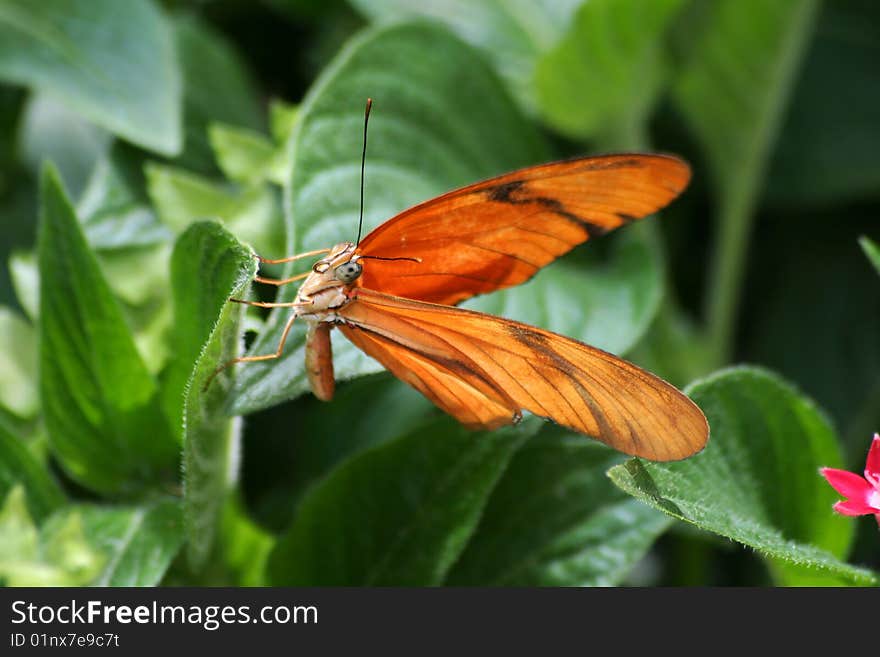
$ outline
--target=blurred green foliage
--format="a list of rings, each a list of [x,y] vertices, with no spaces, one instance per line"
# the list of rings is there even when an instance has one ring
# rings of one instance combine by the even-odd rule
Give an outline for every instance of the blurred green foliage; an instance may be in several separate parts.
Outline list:
[[[665,0],[646,4],[630,0],[459,0],[213,1],[0,0],[0,219],[4,267],[0,282],[0,580],[9,585],[438,585],[731,585],[876,584],[880,560],[874,519],[833,516],[834,491],[816,474],[821,465],[861,470],[870,435],[880,427],[879,165],[880,8],[870,0]],[[336,399],[322,404],[306,392],[303,327],[295,327],[283,359],[226,370],[205,390],[213,369],[240,352],[272,352],[287,314],[250,312],[226,301],[231,295],[269,298],[273,291],[249,285],[256,270],[253,252],[274,257],[353,239],[357,222],[363,102],[374,98],[366,181],[366,230],[417,202],[485,177],[543,161],[601,151],[656,150],[679,153],[694,166],[692,187],[663,214],[576,250],[520,287],[472,300],[468,306],[560,332],[629,358],[684,388],[703,409],[713,431],[707,449],[682,463],[655,464],[629,458],[537,419],[491,433],[470,433],[335,334]],[[268,268],[274,276],[300,271],[292,266]]]

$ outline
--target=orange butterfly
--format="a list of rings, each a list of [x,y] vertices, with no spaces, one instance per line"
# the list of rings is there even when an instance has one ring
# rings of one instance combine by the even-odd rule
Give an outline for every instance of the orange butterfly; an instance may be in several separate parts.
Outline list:
[[[524,283],[543,267],[581,243],[661,209],[685,189],[691,173],[687,164],[676,157],[651,154],[624,154],[582,158],[526,168],[456,190],[406,210],[379,226],[356,244],[351,242],[278,260],[260,259],[263,263],[280,263],[323,254],[308,273],[285,279],[254,278],[259,282],[281,285],[305,278],[294,301],[285,303],[239,302],[266,307],[292,307],[276,353],[238,358],[225,365],[279,358],[295,318],[307,320],[306,365],[311,388],[319,399],[331,400],[335,389],[329,330],[337,326],[351,342],[469,428],[490,429],[517,422],[523,409],[600,440],[625,453],[661,461],[681,459],[702,450],[708,438],[708,425],[702,412],[689,398],[661,379],[609,353],[546,330],[453,306],[470,297]]]

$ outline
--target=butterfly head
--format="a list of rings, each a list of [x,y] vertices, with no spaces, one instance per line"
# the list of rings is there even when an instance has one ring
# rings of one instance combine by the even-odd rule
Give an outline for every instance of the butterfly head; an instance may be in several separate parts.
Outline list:
[[[354,253],[356,247],[354,243],[344,242],[333,247],[329,254],[314,263],[312,267],[312,272],[300,288],[300,294],[310,298],[317,294],[330,289],[343,287],[353,284],[360,276],[364,267],[358,262],[361,257]]]

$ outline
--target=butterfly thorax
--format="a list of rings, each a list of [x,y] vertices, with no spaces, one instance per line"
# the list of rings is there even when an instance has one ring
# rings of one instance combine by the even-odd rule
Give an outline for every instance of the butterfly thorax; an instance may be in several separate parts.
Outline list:
[[[343,242],[333,247],[328,255],[314,263],[311,274],[305,279],[298,291],[295,302],[304,304],[299,314],[307,318],[312,317],[319,320],[330,319],[334,311],[344,306],[349,300],[347,293],[351,285],[361,274],[362,266],[359,262],[359,256],[354,253],[356,245],[350,242]]]

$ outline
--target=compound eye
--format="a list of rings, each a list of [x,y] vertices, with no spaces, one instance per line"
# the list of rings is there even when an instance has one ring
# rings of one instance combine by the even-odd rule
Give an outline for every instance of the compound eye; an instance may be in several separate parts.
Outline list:
[[[339,280],[346,284],[350,284],[360,276],[362,272],[362,266],[356,262],[350,261],[335,268],[335,277]]]

